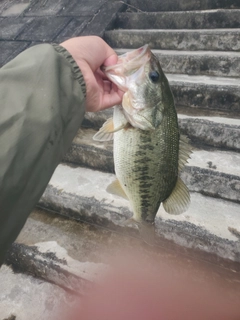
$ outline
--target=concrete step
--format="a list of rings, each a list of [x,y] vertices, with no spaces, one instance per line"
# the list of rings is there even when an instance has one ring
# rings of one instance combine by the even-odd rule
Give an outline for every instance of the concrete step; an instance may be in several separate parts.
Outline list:
[[[185,109],[179,110],[183,113],[178,114],[179,126],[182,133],[188,136],[191,140],[192,144],[199,148],[210,147],[218,148],[224,150],[231,150],[236,152],[240,152],[240,119],[229,118],[210,115],[206,116],[206,115],[197,114],[190,116],[185,113]],[[79,151],[88,151],[89,145],[93,145],[105,149],[102,155],[102,163],[104,163],[106,158],[108,158],[111,151],[111,143],[107,143],[104,148],[102,144],[100,145],[92,141],[92,137],[96,131],[88,131],[90,132],[80,130],[74,140],[71,149],[73,160],[75,155],[77,160]],[[106,120],[112,116],[112,110],[108,110],[96,114],[88,113],[85,116],[83,124],[85,127],[99,129]],[[100,163],[97,155],[93,153],[91,158],[93,163]],[[83,144],[82,149],[78,149],[77,145]],[[104,171],[109,171],[106,166]],[[190,113],[188,109],[186,113]]]
[[[201,75],[223,77],[234,77],[238,78],[240,73],[240,54],[236,52],[210,51],[188,51],[166,50],[151,50],[158,58],[165,73],[177,74],[196,75]],[[126,53],[129,49],[115,49],[117,54],[121,54]]]
[[[240,83],[238,78],[211,77],[205,76],[192,76],[180,74],[166,74],[174,97],[176,108],[184,107],[189,109],[191,113],[191,109],[200,111],[203,110],[215,112],[217,114],[223,113],[231,117],[239,118],[240,112]]]
[[[104,227],[117,232],[129,234],[134,237],[139,237],[138,231],[135,226],[125,227],[123,222],[131,216],[131,210],[128,201],[113,195],[107,193],[106,188],[115,178],[115,175],[85,168],[75,167],[71,167],[67,165],[59,165],[40,201],[39,206],[44,209],[53,211],[76,220],[82,221]],[[191,204],[187,212],[179,216],[171,216],[167,214],[160,208],[156,221],[156,245],[165,246],[166,239],[185,248],[190,248],[199,253],[204,252],[211,253],[206,259],[209,261],[218,257],[225,258],[239,263],[240,259],[239,253],[240,249],[239,235],[240,233],[240,209],[239,204],[231,202],[204,196],[198,193],[191,193]],[[239,268],[239,264],[235,265]]]
[[[74,306],[74,299],[75,301],[75,306],[77,302],[75,297],[68,292],[56,285],[55,284],[38,279],[33,276],[18,272],[14,273],[11,267],[4,265],[0,268],[0,281],[1,285],[0,300],[0,312],[2,320],[34,320],[59,319],[59,312],[60,308],[69,308],[70,306]]]
[[[193,29],[202,29],[225,28],[240,28],[240,9],[230,10],[232,9],[216,9],[218,10],[196,11],[182,11],[160,12],[131,12],[119,13],[115,23],[117,28],[124,29]]]
[[[81,300],[81,295],[86,293],[93,283],[101,281],[102,276],[106,277],[109,271],[116,267],[113,261],[117,259],[129,263],[129,251],[132,258],[135,253],[137,260],[140,252],[145,261],[150,261],[160,270],[166,265],[173,270],[175,276],[184,275],[198,283],[217,284],[224,296],[233,297],[238,301],[240,296],[239,289],[239,282],[240,278],[239,267],[236,262],[223,260],[218,256],[212,256],[196,247],[195,249],[181,248],[171,240],[165,239],[159,233],[157,237],[162,242],[150,247],[137,237],[126,233],[123,227],[113,231],[113,225],[109,227],[107,223],[101,227],[97,224],[90,224],[81,222],[61,216],[52,212],[37,209],[32,212],[18,238],[9,251],[6,262],[10,266],[4,265],[0,270],[0,281],[1,285],[0,300],[0,308],[1,316],[5,319],[15,319],[11,315],[21,320],[28,320],[35,319],[42,320],[59,318],[59,310],[66,312],[73,309]],[[170,234],[174,224],[179,234],[182,221],[172,222],[160,218],[164,234]],[[201,245],[201,236],[197,232],[194,243]],[[205,217],[203,217],[196,228],[200,233],[200,226],[204,225]],[[224,245],[224,240],[218,238],[218,250]],[[229,232],[231,246],[237,239]],[[215,236],[212,243],[207,245],[210,250],[217,241]],[[232,247],[228,244],[225,251]],[[185,238],[190,236],[185,233]]]
[[[235,115],[239,114],[240,108],[240,85],[239,78],[210,77],[206,76],[191,76],[179,74],[166,74],[170,84],[173,93],[176,106],[198,108],[218,111],[222,111]]]
[[[206,10],[210,9],[229,8],[235,9],[236,8],[240,8],[239,0],[218,0],[220,1],[212,0],[207,0],[191,1],[187,0],[177,1],[175,0],[163,1],[147,0],[149,1],[141,0],[129,0],[128,3],[130,5],[129,8],[133,10],[150,12],[161,11],[175,11],[198,10]]]
[[[226,150],[240,152],[240,119],[227,118],[212,116],[201,116],[199,115],[191,116],[184,114],[178,114],[178,120],[181,133],[182,133],[188,136],[194,146],[198,148],[217,148],[222,150]],[[97,129],[109,118],[113,115],[109,112],[102,112],[93,116],[92,114],[86,114],[85,118],[84,125],[96,128],[93,130],[80,130],[73,141],[71,149],[71,158],[74,159],[74,158],[78,159],[78,154],[81,153],[90,152],[89,146],[94,146],[101,150],[95,152],[91,151],[92,153],[91,160],[92,158],[93,168],[95,167],[94,163],[105,163],[107,159],[111,156],[112,148],[111,142],[109,142],[102,144],[92,141],[92,137]],[[108,167],[105,164],[104,171],[111,171],[112,166]],[[101,159],[98,159],[97,153],[101,151]],[[82,163],[90,162],[88,160],[84,161],[84,157]],[[80,150],[78,145],[82,145]],[[66,160],[69,156],[69,152],[66,158]]]
[[[232,120],[227,120],[227,124],[239,125],[240,112],[240,84],[238,78],[209,77],[205,76],[193,76],[174,74],[166,74],[170,84],[174,97],[176,109],[180,111],[178,112],[195,116],[220,117],[218,116],[232,118]],[[87,114],[84,121],[85,126],[99,128],[107,118],[111,116],[113,110],[109,110],[95,114]]]
[[[178,115],[179,120],[179,124],[181,132],[186,135],[191,139],[192,144],[198,147],[198,148],[211,147],[217,148],[223,150],[232,150],[236,152],[240,152],[240,120],[238,119],[220,117],[212,116],[190,116],[183,114]]]
[[[190,191],[195,191],[215,197],[219,197],[223,199],[235,201],[240,203],[240,170],[239,166],[240,160],[240,154],[235,152],[214,150],[205,150],[193,149],[191,159],[185,168],[182,175]],[[67,163],[68,162],[94,169],[114,173],[114,168],[112,146],[111,142],[102,143],[91,140],[96,131],[90,129],[80,129],[73,142],[72,146],[64,159]],[[202,125],[199,131],[203,131],[203,127]],[[195,136],[199,136],[197,132]],[[212,135],[208,138],[211,139]],[[239,144],[240,139],[238,139]]]
[[[119,29],[106,31],[104,35],[105,40],[113,47],[118,48],[122,48],[126,47],[131,48],[136,48],[141,47],[144,43],[148,43],[152,49],[181,50],[187,50],[228,51],[240,51],[240,28],[235,29],[202,29],[198,30],[188,29],[148,29],[144,30],[138,29]]]

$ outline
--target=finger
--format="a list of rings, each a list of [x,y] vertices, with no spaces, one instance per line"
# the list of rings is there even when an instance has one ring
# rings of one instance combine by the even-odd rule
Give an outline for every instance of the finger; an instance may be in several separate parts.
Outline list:
[[[122,91],[118,90],[116,91],[112,88],[110,92],[109,93],[105,92],[102,99],[101,110],[111,107],[115,105],[121,104],[123,95],[124,93]]]
[[[110,66],[116,64],[118,61],[118,57],[115,52],[114,54],[107,58],[104,62],[104,66]]]
[[[103,89],[104,93],[110,93],[112,89],[112,85],[111,82],[106,80],[107,81],[103,81]]]
[[[103,71],[102,71],[99,67],[95,73],[94,72],[95,77],[99,77],[104,80],[110,80],[108,78]]]
[[[88,53],[85,57],[86,60],[93,71],[95,71],[102,65],[106,63],[109,65],[109,63],[112,64],[116,63],[117,59],[118,61],[117,55],[113,49],[101,38],[96,36],[92,36],[90,37],[86,37],[85,41],[85,45],[87,45]]]

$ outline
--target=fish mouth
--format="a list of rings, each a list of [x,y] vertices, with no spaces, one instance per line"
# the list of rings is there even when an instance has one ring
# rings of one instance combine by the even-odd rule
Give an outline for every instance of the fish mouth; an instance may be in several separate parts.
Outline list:
[[[137,49],[118,56],[118,60],[115,65],[107,66],[102,66],[102,70],[109,79],[119,87],[122,91],[127,91],[128,87],[127,82],[127,77],[131,76],[136,72],[151,59],[151,52],[148,44],[147,44]]]

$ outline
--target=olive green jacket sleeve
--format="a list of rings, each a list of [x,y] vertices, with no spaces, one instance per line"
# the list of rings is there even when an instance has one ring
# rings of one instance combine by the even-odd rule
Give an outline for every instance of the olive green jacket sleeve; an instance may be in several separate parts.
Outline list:
[[[77,65],[71,56],[63,47],[43,44],[31,48],[23,52],[13,60],[0,69],[0,266],[8,247],[16,238],[30,213],[42,195],[56,167],[69,147],[82,121],[85,110],[85,85],[83,77]]]

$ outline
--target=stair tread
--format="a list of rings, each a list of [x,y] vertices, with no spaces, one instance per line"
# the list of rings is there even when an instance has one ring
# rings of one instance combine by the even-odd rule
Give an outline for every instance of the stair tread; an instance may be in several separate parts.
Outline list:
[[[105,32],[108,34],[120,32],[119,33],[167,33],[199,33],[220,34],[224,33],[231,34],[239,34],[240,30],[240,28],[217,28],[213,29],[115,29],[108,31]]]
[[[181,55],[188,56],[186,55],[201,56],[209,56],[222,57],[220,56],[233,57],[240,58],[240,54],[239,52],[223,51],[200,50],[196,51],[184,50],[170,50],[164,49],[166,50],[156,49],[152,48],[151,50],[154,54],[167,55],[177,55],[175,56]],[[119,54],[123,54],[127,52],[129,52],[133,49],[123,48],[114,48],[115,51]]]
[[[186,165],[187,166],[197,166],[203,168],[209,169],[209,165],[208,162],[212,161],[212,165],[217,165],[217,169],[213,169],[224,173],[239,176],[240,181],[240,165],[239,167],[240,159],[240,154],[232,151],[210,150],[200,150],[194,148],[192,152],[191,157]],[[80,129],[78,135],[74,138],[73,143],[76,144],[82,144],[95,147],[102,150],[106,149],[108,150],[112,149],[112,142],[103,143],[94,141],[92,138],[97,131],[93,129]],[[213,122],[219,123],[232,124],[234,123],[234,125],[238,124],[240,131],[240,120],[221,118],[214,118]],[[197,118],[205,120],[211,119],[212,122],[212,117],[189,117],[184,115],[180,115],[181,119],[188,118],[195,119]]]
[[[240,83],[239,78],[232,78],[234,77],[229,78],[216,76],[198,75],[175,74],[168,73],[166,73],[166,75],[170,82],[180,82],[197,83],[213,85],[218,86],[233,86],[239,88],[240,88]]]
[[[138,14],[142,15],[146,14],[149,15],[154,14],[152,15],[158,14],[163,15],[161,14],[166,14],[170,13],[175,14],[194,13],[209,13],[226,12],[240,12],[240,9],[223,8],[219,8],[217,9],[210,9],[200,10],[202,9],[194,10],[184,10],[174,11],[168,10],[170,11],[165,11],[145,12],[129,12],[119,13],[120,15],[129,14],[129,15],[134,14]]]
[[[118,28],[129,29],[185,29],[204,29],[227,28],[240,28],[240,9],[220,9],[218,10],[200,10],[178,11],[167,11],[145,12],[130,12],[118,13],[117,18],[117,22],[116,24]]]
[[[55,208],[55,212],[61,208],[61,214],[71,216],[76,219],[83,220],[113,229],[122,230],[125,228],[121,223],[131,216],[131,212],[128,201],[108,193],[105,188],[115,179],[115,175],[85,168],[76,167],[76,168],[65,165],[59,165],[56,170],[39,204],[42,207]],[[157,233],[161,233],[165,223],[171,223],[171,221],[180,222],[178,231],[176,227],[176,233],[168,232],[164,232],[164,237],[170,238],[177,243],[185,238],[190,236],[195,243],[200,237],[204,242],[204,238],[209,244],[209,238],[212,234],[217,238],[212,242],[218,243],[221,248],[223,244],[222,239],[226,248],[216,254],[222,256],[226,256],[226,252],[230,259],[238,259],[235,255],[236,245],[239,245],[237,237],[232,234],[227,227],[238,228],[239,216],[239,205],[231,202],[204,196],[193,192],[191,195],[192,200],[191,204],[187,212],[178,217],[165,214],[164,210],[160,208],[156,222]],[[187,236],[183,231],[184,226],[188,225],[188,231]],[[206,250],[216,250],[212,247],[211,243]],[[178,239],[180,230],[182,239]],[[186,246],[191,246],[190,242]]]
[[[239,1],[237,0],[231,0],[230,4],[228,0],[218,1],[212,0],[214,1],[206,1],[202,0],[198,1],[178,1],[174,0],[162,1],[151,0],[147,1],[143,0],[131,0],[128,2],[131,10],[132,7],[139,10],[148,11],[146,12],[153,11],[163,11],[163,12],[171,10],[174,11],[197,10],[201,10],[200,9],[204,10],[219,9],[219,8],[223,9],[227,8],[234,9],[238,9],[239,7]]]
[[[199,119],[208,121],[216,123],[221,124],[232,126],[236,126],[240,128],[240,119],[223,117],[211,116],[194,116],[183,114],[178,113],[178,118],[181,119],[190,119],[194,120],[195,119]]]

